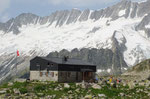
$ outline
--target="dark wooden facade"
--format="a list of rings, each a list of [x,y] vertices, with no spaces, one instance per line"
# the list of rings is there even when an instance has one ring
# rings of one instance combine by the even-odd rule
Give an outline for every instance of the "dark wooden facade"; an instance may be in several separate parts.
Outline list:
[[[37,57],[33,58],[30,62],[30,71],[48,71],[46,72],[52,71],[50,72],[54,71],[58,72],[58,82],[66,82],[70,81],[75,82],[80,82],[78,81],[94,78],[94,75],[96,71],[96,66],[92,64],[81,60],[75,59],[56,58]],[[71,76],[68,75],[73,75]]]
[[[57,61],[54,62],[49,59],[50,60],[46,60],[41,57],[36,57],[30,61],[30,70],[36,71],[39,70],[44,70],[59,71],[76,71],[80,72],[85,71],[89,71],[96,72],[96,66],[94,65],[88,64],[84,65],[86,64],[66,64],[65,62],[59,63],[57,63]]]

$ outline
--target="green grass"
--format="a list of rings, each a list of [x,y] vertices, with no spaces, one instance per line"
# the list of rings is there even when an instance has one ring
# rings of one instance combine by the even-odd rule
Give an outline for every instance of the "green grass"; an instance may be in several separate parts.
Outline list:
[[[2,85],[1,84],[0,88],[8,88],[8,83],[6,83]]]
[[[108,97],[106,98],[113,99],[111,98],[120,99],[130,99],[134,98],[139,99],[142,97],[144,98],[142,99],[148,98],[148,94],[143,91],[136,92],[139,90],[146,90],[146,88],[145,86],[141,86],[137,85],[133,88],[135,89],[129,89],[129,86],[117,85],[119,87],[115,88],[108,84],[103,85],[105,86],[101,86],[101,89],[95,89],[91,87],[90,87],[87,89],[82,88],[80,85],[76,85],[75,83],[69,83],[70,88],[64,88],[64,84],[63,83],[51,82],[46,82],[45,84],[40,82],[24,82],[22,83],[18,82],[14,82],[12,86],[8,86],[8,84],[7,83],[0,86],[0,90],[4,88],[8,88],[9,89],[5,92],[13,95],[14,94],[13,89],[19,89],[20,93],[23,94],[28,93],[32,93],[36,95],[38,97],[44,97],[48,95],[54,95],[56,96],[55,99],[59,99],[63,96],[67,96],[72,95],[72,96],[77,98],[74,99],[78,99],[77,97],[79,97],[83,96],[83,97],[87,95],[92,95],[98,97],[99,94],[103,94]],[[126,96],[124,96],[124,98],[120,96],[119,97],[120,93],[124,93]],[[128,95],[132,96],[133,97],[129,97]],[[150,90],[148,90],[149,91],[150,93]]]
[[[14,84],[10,87],[13,88],[20,88],[28,86],[29,82],[14,82]]]
[[[28,92],[27,88],[20,88],[19,90],[21,94],[24,94]]]

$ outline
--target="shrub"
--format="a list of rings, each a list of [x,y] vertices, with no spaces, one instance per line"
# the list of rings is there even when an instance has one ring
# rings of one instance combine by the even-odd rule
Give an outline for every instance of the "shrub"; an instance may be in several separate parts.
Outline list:
[[[46,86],[39,84],[35,86],[34,89],[36,91],[41,91],[45,90]]]
[[[13,86],[11,87],[14,88],[18,88],[22,87],[22,83],[18,82],[14,82]]]
[[[11,91],[10,90],[6,90],[6,93],[11,93]]]
[[[29,91],[25,88],[20,88],[19,90],[21,94],[24,94],[28,92]]]

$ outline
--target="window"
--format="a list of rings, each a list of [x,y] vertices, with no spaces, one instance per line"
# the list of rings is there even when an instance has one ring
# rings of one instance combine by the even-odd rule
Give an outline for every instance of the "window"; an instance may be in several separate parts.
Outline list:
[[[37,66],[38,70],[41,70],[41,67],[39,63],[36,63],[36,68]]]
[[[55,64],[51,64],[51,67],[55,66],[53,65]]]
[[[48,77],[48,73],[50,72],[45,72],[46,77]]]
[[[47,68],[51,67],[50,66],[50,63],[48,61]]]
[[[55,76],[58,76],[58,74],[55,74]]]
[[[50,63],[48,61],[46,69],[48,73],[50,67]]]
[[[41,71],[40,73],[40,77],[42,77],[43,73]]]
[[[69,78],[71,74],[71,72],[68,72],[67,75]]]
[[[36,63],[36,66],[39,67],[40,66],[39,63]]]
[[[51,72],[51,76],[54,77],[54,72]]]
[[[50,77],[51,76],[51,72],[48,72],[48,76]]]

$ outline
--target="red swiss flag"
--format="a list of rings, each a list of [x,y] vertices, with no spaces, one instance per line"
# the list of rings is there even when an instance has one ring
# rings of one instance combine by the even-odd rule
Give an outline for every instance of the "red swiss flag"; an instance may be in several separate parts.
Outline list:
[[[17,56],[19,56],[19,51],[17,49]]]

